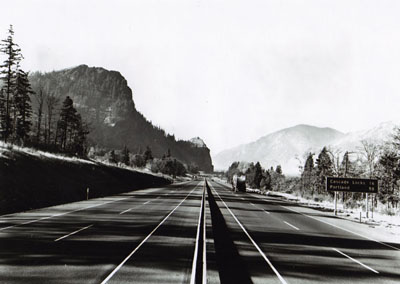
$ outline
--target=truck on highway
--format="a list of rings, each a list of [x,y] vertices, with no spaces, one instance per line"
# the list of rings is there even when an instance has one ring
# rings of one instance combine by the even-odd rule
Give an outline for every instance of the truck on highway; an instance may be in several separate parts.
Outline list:
[[[232,190],[235,192],[240,191],[245,192],[246,190],[246,176],[241,174],[234,174],[232,178]]]

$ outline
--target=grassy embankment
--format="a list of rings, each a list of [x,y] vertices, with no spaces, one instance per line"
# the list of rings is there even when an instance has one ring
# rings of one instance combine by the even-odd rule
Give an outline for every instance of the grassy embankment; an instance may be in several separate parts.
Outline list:
[[[90,198],[105,196],[143,188],[161,186],[171,183],[169,179],[162,177],[94,162],[71,158],[60,157],[42,152],[29,151],[8,145],[0,144],[0,214],[11,213],[72,202],[86,199],[86,191],[89,187]]]

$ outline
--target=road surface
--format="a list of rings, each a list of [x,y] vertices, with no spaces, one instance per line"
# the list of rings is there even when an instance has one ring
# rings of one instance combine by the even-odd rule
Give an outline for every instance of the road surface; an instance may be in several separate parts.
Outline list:
[[[159,188],[145,189],[109,197],[79,202],[0,217],[0,283],[325,283],[400,283],[400,244],[382,241],[368,226],[333,217],[331,213],[325,213],[296,205],[276,198],[244,193],[233,193],[225,185],[211,181],[206,185],[204,181],[192,181]]]

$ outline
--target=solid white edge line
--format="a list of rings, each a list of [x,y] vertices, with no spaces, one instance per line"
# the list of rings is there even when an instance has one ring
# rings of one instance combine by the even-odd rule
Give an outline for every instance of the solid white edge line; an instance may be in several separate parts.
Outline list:
[[[60,213],[48,216],[33,220],[22,223],[9,226],[2,228],[0,228],[0,231],[29,224],[34,223],[45,220],[55,217],[58,217],[66,215],[72,213],[82,211],[88,209],[93,208],[111,203],[117,202],[123,200],[134,197],[132,196],[128,196],[130,197],[121,198],[114,200],[109,201],[99,204],[97,204],[82,208],[80,208],[70,211],[62,213]]]
[[[320,220],[314,217],[310,216],[306,214],[293,209],[282,205],[279,205],[280,207],[285,208],[292,211],[297,213],[315,220],[326,224],[342,230],[358,236],[380,244],[384,246],[388,247],[392,249],[400,251],[400,248],[395,247],[385,243],[377,240],[360,234],[344,228],[338,226],[322,220]],[[256,195],[253,195],[253,196],[266,202],[267,201],[263,198]]]
[[[121,215],[128,212],[132,210],[134,208],[130,208],[128,209],[123,211],[118,214]]]
[[[78,233],[93,226],[93,224],[92,224],[88,226],[87,226],[73,232],[63,236],[55,240],[54,241],[56,242],[61,240],[70,236]]]
[[[203,276],[202,281],[203,279],[203,284],[207,284],[207,270],[206,251],[206,244],[207,246],[206,237],[206,198],[206,189],[204,189],[204,206],[203,211],[204,209],[203,220]]]
[[[395,247],[377,240],[363,235],[357,233],[352,231],[330,223],[316,218],[308,215],[304,213],[298,211],[285,206],[279,205],[280,206],[287,209],[302,215],[318,221],[334,227],[342,230],[353,234],[358,236],[380,244],[387,247],[400,251],[400,248]]]
[[[222,199],[218,193],[211,184],[210,185],[213,190],[218,196],[219,198],[230,213],[235,220],[239,225],[256,248],[273,271],[279,279],[283,284],[287,284],[286,280],[284,279],[263,252],[257,244],[252,238],[244,227],[236,217],[227,205]]]
[[[379,274],[379,272],[366,265],[355,259],[351,257],[346,254],[335,248],[332,248],[332,249],[346,257],[362,266],[377,274]]]
[[[200,234],[202,211],[204,198],[204,194],[202,194],[202,198],[201,200],[199,216],[197,230],[196,236],[195,247],[192,265],[191,281],[190,282],[191,284],[195,284],[196,271],[197,265],[198,250]],[[204,189],[203,187],[203,191],[204,193]]]
[[[284,223],[293,228],[297,230],[298,230],[300,229],[295,226],[285,221],[283,221]]]
[[[79,208],[74,210],[62,213],[60,213],[48,216],[33,220],[25,222],[19,224],[11,225],[6,227],[0,228],[0,231],[6,230],[12,228],[30,224],[49,219],[55,217],[57,217],[65,215],[76,212],[82,211],[88,209],[94,208],[100,206],[116,202],[135,197],[136,196],[146,195],[146,192],[139,192],[135,194],[135,195],[117,199],[118,200],[113,200],[102,203],[89,206],[83,208]],[[189,181],[180,183],[178,184],[183,184],[191,182]],[[82,201],[77,201],[80,202]],[[5,216],[7,215],[2,215]]]
[[[169,217],[188,197],[190,195],[191,195],[194,190],[196,190],[199,184],[197,184],[193,190],[187,194],[187,196],[170,212],[151,232],[147,235],[145,239],[143,239],[141,243],[121,262],[107,277],[107,278],[102,281],[101,284],[104,284],[108,282],[114,275],[129,259],[151,236]]]

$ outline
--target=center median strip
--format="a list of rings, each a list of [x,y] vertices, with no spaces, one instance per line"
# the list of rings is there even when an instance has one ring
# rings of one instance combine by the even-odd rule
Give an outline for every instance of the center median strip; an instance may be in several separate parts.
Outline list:
[[[201,283],[207,284],[206,269],[206,249],[205,242],[206,244],[205,231],[205,186],[204,184],[201,203],[198,224],[196,239],[196,242],[193,260],[192,267],[192,271],[190,284]]]
[[[193,190],[190,191],[183,200],[181,200],[179,204],[172,210],[169,213],[142,241],[140,243],[120,264],[100,283],[104,284],[108,282],[121,268],[139,249],[157,230],[176,210],[193,192],[197,189],[198,185],[196,185]]]

